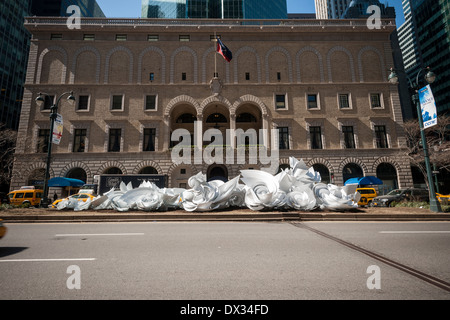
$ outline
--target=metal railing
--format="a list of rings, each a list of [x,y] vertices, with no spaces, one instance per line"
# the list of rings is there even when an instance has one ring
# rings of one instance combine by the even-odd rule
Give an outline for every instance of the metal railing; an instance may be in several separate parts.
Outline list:
[[[328,20],[306,19],[288,19],[282,20],[272,19],[268,20],[260,19],[160,19],[138,18],[81,18],[81,25],[100,26],[225,26],[229,27],[236,26],[247,26],[252,27],[256,26],[285,27],[344,27],[367,26],[367,19],[334,19]],[[37,24],[50,25],[66,25],[67,17],[25,17],[25,25],[33,25]],[[382,26],[395,26],[395,19],[381,19]]]

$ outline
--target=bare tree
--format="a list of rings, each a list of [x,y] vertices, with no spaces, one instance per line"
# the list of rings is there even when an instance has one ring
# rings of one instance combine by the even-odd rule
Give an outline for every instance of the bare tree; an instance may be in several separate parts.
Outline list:
[[[17,135],[17,131],[7,128],[2,124],[0,124],[0,184],[9,184],[11,177],[14,160],[14,153],[16,145]]]
[[[438,117],[436,125],[425,130],[426,138],[429,151],[429,156],[431,164],[438,170],[446,170],[450,171],[450,141],[447,140],[450,126],[450,116],[442,115]],[[407,120],[404,124],[404,129],[406,137],[406,145],[402,146],[401,156],[405,156],[409,158],[411,164],[417,167],[426,178],[427,174],[424,159],[424,155],[420,129],[418,120]],[[425,179],[426,183],[428,187],[428,180]]]

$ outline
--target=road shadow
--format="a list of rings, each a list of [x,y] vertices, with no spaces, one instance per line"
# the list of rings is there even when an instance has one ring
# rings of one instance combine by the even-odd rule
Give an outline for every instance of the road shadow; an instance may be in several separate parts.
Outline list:
[[[29,248],[27,247],[0,247],[0,258],[1,258],[19,253]]]

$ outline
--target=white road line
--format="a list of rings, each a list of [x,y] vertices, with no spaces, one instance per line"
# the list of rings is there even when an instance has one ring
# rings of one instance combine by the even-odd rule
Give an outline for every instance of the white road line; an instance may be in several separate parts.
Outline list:
[[[0,262],[52,262],[71,261],[93,261],[97,259],[95,258],[69,258],[65,259],[0,259]]]
[[[100,234],[55,234],[55,237],[75,237],[84,236],[82,237],[89,236],[139,236],[146,235],[143,233],[104,233]]]
[[[450,231],[381,231],[378,233],[387,234],[435,234],[450,233]]]

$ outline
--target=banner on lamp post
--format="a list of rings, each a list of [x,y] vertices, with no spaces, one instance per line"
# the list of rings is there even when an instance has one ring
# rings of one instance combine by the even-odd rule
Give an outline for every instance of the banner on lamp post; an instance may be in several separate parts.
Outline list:
[[[62,136],[63,130],[63,120],[62,115],[58,114],[54,122],[52,137],[52,143],[59,145]]]
[[[422,116],[424,129],[431,127],[437,124],[437,113],[435,100],[431,89],[430,85],[428,85],[419,90],[419,99],[421,107]]]

